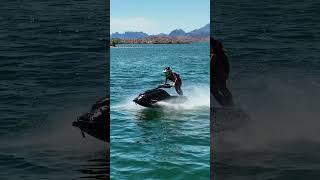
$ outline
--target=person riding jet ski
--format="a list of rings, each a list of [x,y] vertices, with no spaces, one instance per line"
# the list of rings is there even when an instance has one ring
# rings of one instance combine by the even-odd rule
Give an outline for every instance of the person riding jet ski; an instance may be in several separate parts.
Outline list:
[[[211,85],[211,92],[217,101],[224,107],[233,107],[234,103],[233,98],[231,93],[227,87],[226,82],[229,76],[229,72],[230,70],[228,58],[225,53],[223,47],[222,43],[217,40],[210,38],[210,59],[211,63],[210,63]]]
[[[169,80],[173,81],[173,85],[171,86],[174,86],[177,93],[181,96],[183,95],[182,88],[181,90],[182,82],[182,81],[179,75],[179,74],[176,73],[172,71],[173,70],[169,67],[165,67],[167,68],[164,68],[163,73],[164,73],[166,78],[165,79],[164,85],[165,84],[167,84],[167,80]]]

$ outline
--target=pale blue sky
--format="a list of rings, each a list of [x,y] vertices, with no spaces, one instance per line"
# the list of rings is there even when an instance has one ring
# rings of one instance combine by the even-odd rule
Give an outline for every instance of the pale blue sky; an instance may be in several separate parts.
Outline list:
[[[142,31],[151,34],[168,33],[173,30],[180,28],[188,32],[195,29],[199,28],[209,23],[210,19],[210,0],[111,0],[111,9],[110,13],[111,27],[111,33],[116,32],[122,33],[125,31]]]

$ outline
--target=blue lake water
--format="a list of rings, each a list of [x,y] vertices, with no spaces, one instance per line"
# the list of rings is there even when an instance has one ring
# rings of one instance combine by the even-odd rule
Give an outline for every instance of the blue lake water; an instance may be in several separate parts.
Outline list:
[[[320,160],[319,151],[320,147],[319,124],[320,73],[319,48],[320,37],[319,32],[320,27],[319,2],[313,1],[258,1],[250,0],[240,1],[228,0],[226,1],[215,1],[212,5],[214,18],[211,23],[213,28],[211,32],[214,37],[222,41],[230,60],[231,68],[231,75],[229,84],[239,106],[250,115],[251,120],[236,130],[217,133],[213,133],[212,172],[216,179],[277,179],[281,180],[320,179]]]
[[[106,18],[106,3],[101,1],[56,1],[52,2],[42,1],[6,1],[1,1],[0,14],[0,111],[0,179],[77,179],[81,177],[88,177],[105,178],[108,174],[108,156],[106,144],[90,137],[83,139],[79,130],[71,126],[72,121],[76,120],[77,116],[87,111],[93,103],[106,94],[108,74],[107,48],[105,38],[108,31]]]
[[[209,108],[210,104],[209,97],[209,48],[208,43],[196,43],[192,44],[168,45],[120,45],[115,48],[111,48],[111,77],[110,81],[111,101],[111,141],[110,148],[111,178],[150,179],[208,179],[210,175],[210,131]],[[135,96],[144,91],[155,87],[164,81],[164,76],[162,71],[165,66],[170,66],[174,71],[180,74],[183,82],[182,89],[189,100],[185,103],[175,106],[167,104],[160,108],[153,109],[141,107],[132,102]],[[167,91],[173,95],[177,93],[172,89]]]

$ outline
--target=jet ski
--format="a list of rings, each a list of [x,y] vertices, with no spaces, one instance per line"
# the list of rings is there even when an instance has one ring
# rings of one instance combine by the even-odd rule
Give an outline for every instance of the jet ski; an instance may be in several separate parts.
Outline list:
[[[187,98],[184,96],[173,96],[171,95],[162,88],[171,88],[172,86],[168,84],[162,84],[155,88],[150,90],[148,90],[138,95],[133,101],[134,102],[139,105],[141,106],[148,107],[159,107],[158,101],[159,102],[166,102],[175,104],[182,103],[187,101]]]
[[[90,135],[98,139],[106,142],[110,142],[110,136],[109,138],[110,133],[109,128],[110,130],[110,123],[109,125],[110,119],[110,105],[110,101],[108,97],[104,97],[99,100],[92,106],[90,111],[78,117],[78,119],[71,124],[76,127],[77,127],[81,130],[83,137],[85,137],[85,133]]]

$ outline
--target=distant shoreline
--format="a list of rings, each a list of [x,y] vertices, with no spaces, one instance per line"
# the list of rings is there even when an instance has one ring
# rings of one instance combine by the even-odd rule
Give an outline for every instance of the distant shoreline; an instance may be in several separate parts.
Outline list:
[[[128,39],[112,38],[110,41],[110,46],[114,47],[119,44],[190,44],[196,42],[209,42],[209,37],[200,38],[190,37],[177,37],[159,36],[147,36],[149,37],[142,38]]]
[[[116,45],[129,44],[151,44],[149,45],[154,44],[192,44],[192,42],[187,42],[189,43],[120,43]],[[115,46],[109,45],[111,46],[109,47],[117,47]]]
[[[156,44],[161,45],[175,45],[182,44],[180,45],[187,44],[202,43],[210,43],[206,41],[200,41],[198,42],[182,43],[124,43],[118,44],[115,46],[110,45],[109,47],[112,48],[116,48],[120,45],[158,45]]]

